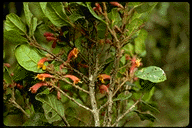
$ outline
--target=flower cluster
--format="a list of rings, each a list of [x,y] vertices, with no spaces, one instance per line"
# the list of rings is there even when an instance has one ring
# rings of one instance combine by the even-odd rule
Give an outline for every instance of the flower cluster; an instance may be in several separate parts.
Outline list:
[[[45,32],[44,34],[44,38],[45,36],[47,41],[52,41],[53,40],[52,48],[55,48],[56,46],[57,39],[53,33],[49,32]]]
[[[108,85],[104,85],[105,81],[103,80],[110,80],[111,76],[110,78],[110,75],[104,74],[100,74],[98,77],[101,82],[102,83],[104,84],[100,85],[99,84],[99,89],[101,94],[105,93],[106,91],[108,94],[109,90],[108,92],[109,84]]]

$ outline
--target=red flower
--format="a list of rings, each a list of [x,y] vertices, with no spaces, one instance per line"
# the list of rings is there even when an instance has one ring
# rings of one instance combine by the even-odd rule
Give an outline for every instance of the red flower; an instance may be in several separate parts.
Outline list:
[[[38,82],[40,83],[37,83],[31,87],[30,87],[29,91],[31,91],[31,93],[36,93],[38,89],[42,86],[47,86],[47,83],[43,82]]]
[[[102,9],[99,3],[95,3],[96,9],[101,13],[102,13]]]
[[[8,63],[3,63],[4,66],[8,68],[12,66]]]
[[[44,35],[44,37],[50,37],[50,36],[54,37],[54,34],[50,32],[45,32]]]
[[[124,8],[120,3],[116,2],[110,2],[111,5],[116,6],[123,9]]]
[[[40,59],[37,65],[38,65],[38,69],[41,68],[44,70],[46,69],[46,65],[45,67],[44,62],[49,61],[47,57],[43,57],[45,58]]]
[[[99,80],[103,83],[105,83],[104,80],[108,80],[106,79],[110,80],[110,75],[104,74],[102,74],[98,76]]]
[[[69,78],[74,82],[72,83],[76,84],[81,81],[80,80],[78,77],[77,77],[73,75],[65,75],[64,77]]]
[[[101,94],[105,93],[106,91],[108,94],[109,90],[108,92],[108,87],[105,85],[100,85],[99,88]]]
[[[68,55],[66,63],[67,62],[69,62],[70,61],[72,57],[76,58],[79,52],[80,51],[76,48],[74,48],[74,49],[70,51]]]
[[[37,74],[36,78],[38,78],[40,80],[44,81],[46,77],[47,78],[53,78],[53,76],[49,74]]]

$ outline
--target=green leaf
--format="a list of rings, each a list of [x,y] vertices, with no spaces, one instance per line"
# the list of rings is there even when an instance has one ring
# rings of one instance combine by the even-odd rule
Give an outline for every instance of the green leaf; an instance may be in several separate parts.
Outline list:
[[[96,14],[91,6],[91,2],[86,2],[86,4],[91,14],[97,19],[101,21],[106,24],[106,23],[101,17]]]
[[[16,31],[21,35],[25,35],[27,30],[25,25],[17,15],[13,13],[11,13],[6,16],[6,20],[4,26],[5,24],[5,30],[10,31],[11,30],[15,30]]]
[[[127,95],[123,94],[125,93],[123,92],[119,94],[117,98],[113,99],[113,101],[115,101],[122,100],[120,101],[125,100],[126,100],[132,96],[132,93],[130,93]]]
[[[143,68],[135,72],[135,75],[141,79],[148,80],[154,83],[157,83],[165,81],[167,79],[165,74],[163,70],[161,68],[154,66],[148,66],[150,67]]]
[[[13,30],[7,31],[5,29],[4,34],[4,38],[11,42],[12,43],[21,43],[29,41],[28,40],[22,36],[21,36],[17,30]]]
[[[4,67],[3,76],[3,78],[7,84],[11,84],[12,83],[12,79],[10,75],[7,67]]]
[[[143,20],[138,18],[135,18],[135,19],[131,21],[131,23],[126,25],[126,27],[129,31],[128,30],[127,35],[129,35],[137,29],[143,24]]]
[[[148,32],[146,30],[142,29],[141,31],[140,29],[140,32],[137,38],[135,38],[134,42],[135,40],[135,53],[139,54],[140,56],[144,51],[146,54],[145,41],[148,35]]]
[[[122,24],[122,20],[118,11],[117,8],[113,8],[109,14],[108,15],[108,16],[111,21],[112,27],[114,27],[114,25],[117,25],[119,28]]]
[[[156,117],[154,115],[142,112],[138,111],[139,110],[134,110],[134,112],[136,112],[142,121],[147,120],[152,121],[150,122],[154,122],[156,119]]]
[[[73,23],[79,19],[81,18],[85,18],[85,16],[83,16],[75,12],[69,16],[70,21]]]
[[[18,64],[17,65],[13,72],[14,73],[13,80],[16,82],[25,78],[26,76],[27,78],[27,76],[29,72],[29,71],[26,70]]]
[[[18,62],[22,67],[29,71],[32,71],[38,73],[43,73],[44,71],[42,69],[38,69],[37,66],[37,64],[39,61],[43,56],[42,56],[38,53],[36,48],[32,47],[27,44],[23,44],[19,46],[15,49],[15,55]]]
[[[30,11],[29,8],[29,4],[28,6],[29,2],[23,2],[24,11],[26,22],[30,29],[31,24],[31,20],[33,15]]]
[[[160,111],[156,108],[152,106],[148,103],[144,101],[139,102],[142,104],[140,104],[142,109],[143,110],[147,111],[148,110],[152,112],[156,112],[160,113]]]
[[[120,61],[121,61],[123,65],[126,63],[126,59],[125,55],[121,57]]]
[[[45,118],[43,114],[43,113],[36,112],[38,113],[34,113],[30,118],[31,119],[29,119],[22,125],[25,126],[44,126],[44,122]]]
[[[42,108],[43,106],[45,116],[49,123],[52,123],[53,122],[62,120],[62,118],[64,115],[64,107],[61,101],[57,99],[57,97],[56,96],[52,94],[48,94],[48,95],[46,94],[41,93],[37,94],[35,98],[43,103]]]
[[[48,19],[56,26],[60,27],[69,25],[70,23],[67,19],[67,14],[66,16],[65,11],[63,7],[61,2],[40,2],[40,6],[43,12]]]

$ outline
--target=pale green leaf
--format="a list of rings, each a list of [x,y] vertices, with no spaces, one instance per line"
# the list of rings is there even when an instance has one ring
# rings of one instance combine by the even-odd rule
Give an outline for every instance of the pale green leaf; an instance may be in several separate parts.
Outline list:
[[[9,31],[12,30],[18,31],[19,34],[24,35],[25,35],[27,30],[25,25],[17,15],[13,13],[11,13],[6,16],[6,20],[4,26],[5,30]]]
[[[43,104],[42,108],[43,106],[45,116],[49,123],[52,123],[53,122],[62,120],[62,118],[64,115],[64,107],[61,101],[57,99],[58,98],[54,95],[52,94],[48,94],[40,93],[38,94],[37,94],[35,98],[43,103]]]
[[[156,83],[162,82],[166,80],[167,79],[165,74],[163,70],[161,68],[154,66],[148,66],[150,67],[143,68],[135,72],[135,74],[138,78],[151,81],[151,82]]]
[[[15,55],[18,62],[22,67],[29,71],[32,71],[38,73],[42,73],[45,72],[41,69],[38,69],[37,66],[37,64],[39,61],[43,56],[42,56],[37,52],[36,48],[30,46],[26,44],[23,44],[19,46],[15,49]]]

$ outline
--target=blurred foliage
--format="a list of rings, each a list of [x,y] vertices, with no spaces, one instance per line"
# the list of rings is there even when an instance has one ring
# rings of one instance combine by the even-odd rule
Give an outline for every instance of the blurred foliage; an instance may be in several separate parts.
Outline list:
[[[146,24],[145,28],[148,32],[148,37],[146,40],[146,48],[147,52],[146,57],[142,59],[145,66],[155,65],[162,68],[165,72],[167,76],[167,80],[164,82],[156,85],[155,95],[151,98],[157,102],[158,110],[161,112],[154,115],[160,120],[153,123],[147,120],[140,122],[139,117],[133,118],[126,122],[126,126],[185,126],[189,124],[189,3],[185,2],[159,2],[151,14],[149,20]],[[5,20],[5,16],[10,13],[15,13],[22,18],[24,14],[22,10],[24,6],[19,2],[5,2],[3,5],[3,20]],[[16,65],[14,56],[12,56],[13,52],[11,49],[15,49],[13,44],[8,44],[4,41],[3,45],[4,47],[3,51],[4,57],[4,61],[13,65],[10,69],[10,72]],[[9,117],[7,116],[6,120],[7,124],[12,125],[19,125],[23,123],[25,119],[24,120],[23,116],[14,115],[16,109],[13,110],[13,116]],[[9,45],[10,46],[5,49],[5,45]],[[18,121],[14,120],[16,117]],[[4,112],[4,117],[6,114]],[[6,53],[6,59],[5,57]]]
[[[142,122],[147,126],[187,126],[189,123],[189,3],[183,2],[160,2],[153,11],[149,21],[145,27],[148,32],[148,37],[146,41],[146,46],[147,54],[145,58],[143,58],[144,65],[148,66],[155,65],[161,67],[165,72],[167,76],[167,80],[164,82],[156,85],[156,90],[153,99],[157,101],[158,105],[157,105],[160,112],[156,116],[159,120],[159,122],[152,123],[147,121]],[[135,119],[133,124],[138,126]]]

